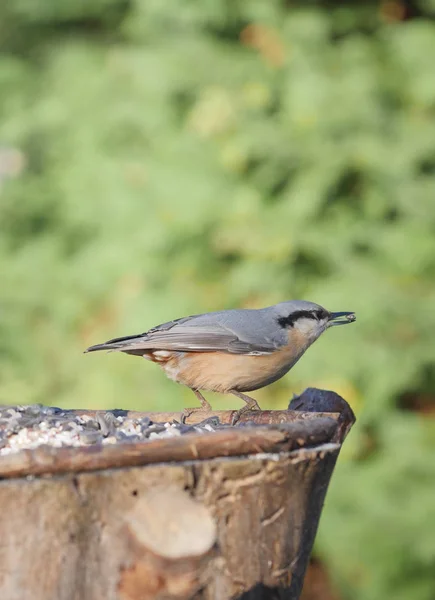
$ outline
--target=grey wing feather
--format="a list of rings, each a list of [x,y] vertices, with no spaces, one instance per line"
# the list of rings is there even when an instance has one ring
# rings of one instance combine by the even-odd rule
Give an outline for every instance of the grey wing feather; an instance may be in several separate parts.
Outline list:
[[[267,339],[261,336],[243,334],[243,323],[231,323],[227,316],[220,319],[220,314],[216,312],[213,316],[209,314],[187,317],[159,325],[140,335],[114,339],[102,344],[89,348],[88,351],[99,350],[139,351],[144,350],[166,350],[200,352],[213,351],[220,351],[238,354],[268,354],[274,351],[281,345],[275,340]]]
[[[127,344],[129,349],[153,349],[187,351],[195,351],[199,352],[210,351],[223,351],[233,353],[269,353],[277,348],[265,344],[261,345],[248,342],[238,339],[234,333],[220,329],[193,327],[180,327],[175,330],[161,331],[159,330],[140,338],[131,341]]]

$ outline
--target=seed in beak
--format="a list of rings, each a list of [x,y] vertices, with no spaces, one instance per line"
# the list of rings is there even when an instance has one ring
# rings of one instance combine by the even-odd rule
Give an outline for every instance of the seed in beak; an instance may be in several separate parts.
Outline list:
[[[356,315],[352,312],[334,312],[330,314],[329,322],[330,326],[346,324],[356,321]]]

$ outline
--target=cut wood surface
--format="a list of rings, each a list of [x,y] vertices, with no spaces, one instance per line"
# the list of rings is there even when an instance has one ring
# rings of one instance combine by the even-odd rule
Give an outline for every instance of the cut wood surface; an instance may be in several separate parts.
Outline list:
[[[0,506],[0,597],[9,600],[222,600],[298,599],[327,488],[347,427],[341,427],[342,406],[335,401],[335,414],[318,414],[300,404],[302,410],[256,413],[253,418],[262,425],[226,428],[211,434],[192,434],[134,444],[120,444],[87,448],[41,448],[19,452],[1,457]]]

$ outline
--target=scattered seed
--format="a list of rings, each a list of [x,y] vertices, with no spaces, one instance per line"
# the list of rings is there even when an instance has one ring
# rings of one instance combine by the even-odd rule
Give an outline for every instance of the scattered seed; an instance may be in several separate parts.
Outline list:
[[[115,424],[116,418],[108,413],[102,414],[98,413],[96,416],[96,421],[98,425],[101,430],[103,437],[107,437],[115,432]]]
[[[55,407],[47,407],[39,404],[14,406],[0,406],[0,456],[25,449],[34,449],[41,446],[56,447],[74,447],[98,444],[134,443],[195,433],[207,434],[228,425],[222,425],[216,416],[210,417],[195,425],[186,425],[175,420],[165,423],[155,423],[147,416],[136,418],[128,417],[128,411],[116,410],[96,413],[95,417],[85,414],[80,416],[69,410]]]
[[[81,441],[85,444],[93,444],[98,443],[102,441],[102,436],[100,432],[99,431],[89,430],[85,430],[81,432],[80,431],[79,437],[80,441]]]

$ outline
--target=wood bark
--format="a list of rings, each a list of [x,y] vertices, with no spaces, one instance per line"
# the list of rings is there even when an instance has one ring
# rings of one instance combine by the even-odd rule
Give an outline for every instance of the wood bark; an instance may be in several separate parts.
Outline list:
[[[107,468],[202,459],[226,456],[236,456],[254,454],[260,452],[272,452],[289,451],[296,448],[329,442],[334,436],[337,429],[337,420],[330,417],[319,418],[280,424],[273,427],[231,428],[214,432],[213,435],[196,433],[178,437],[124,444],[61,448],[45,445],[38,448],[0,456],[0,477],[4,478],[34,475],[55,474],[77,471],[90,471]]]
[[[342,409],[329,416],[312,414],[303,418],[291,411],[287,412],[288,422],[273,426],[234,428],[207,435],[188,435],[178,438],[121,446],[126,454],[105,454],[101,446],[89,457],[80,453],[81,449],[53,451],[50,459],[38,457],[17,458],[15,463],[0,463],[0,549],[0,597],[10,600],[209,600],[298,599],[329,481],[347,428],[339,428]],[[173,450],[165,445],[150,447],[159,442],[173,444]]]

